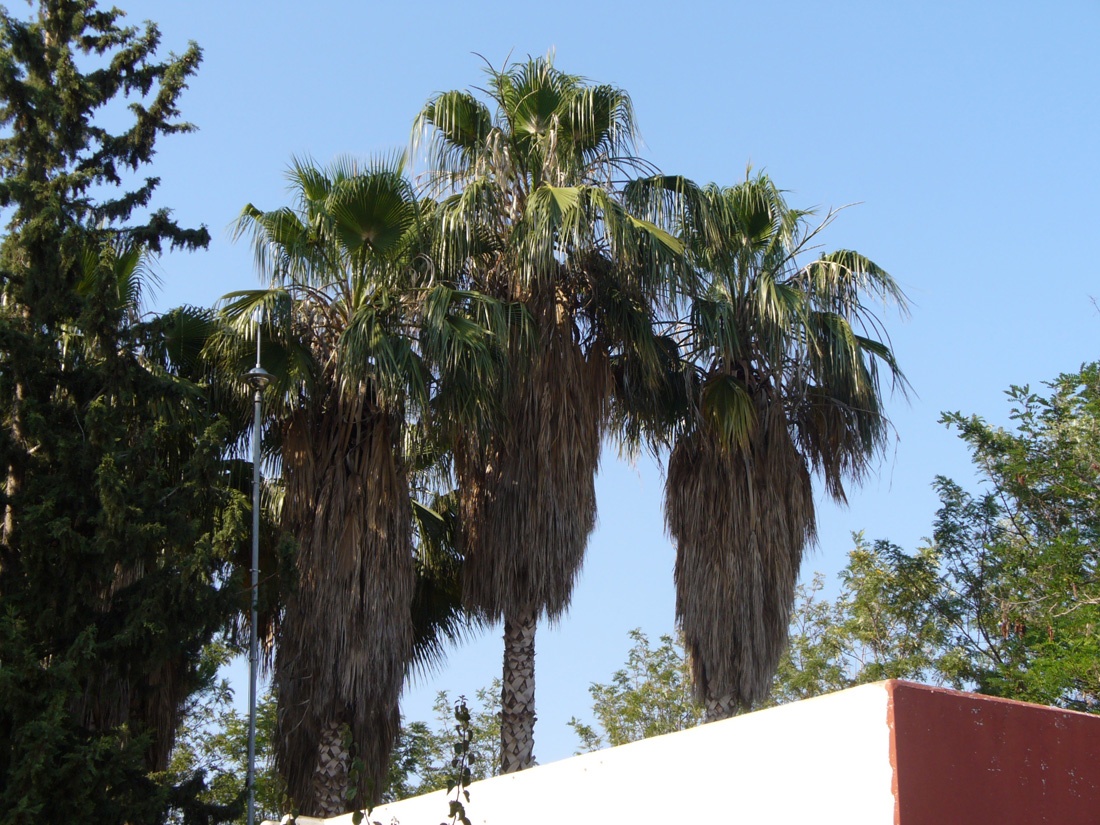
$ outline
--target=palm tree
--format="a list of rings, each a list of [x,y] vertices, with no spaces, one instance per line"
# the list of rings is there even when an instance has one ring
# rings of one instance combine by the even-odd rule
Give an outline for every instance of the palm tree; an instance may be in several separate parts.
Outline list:
[[[244,333],[255,307],[265,306],[270,323],[265,365],[277,375],[267,401],[283,479],[282,522],[297,540],[297,586],[287,597],[277,637],[273,677],[278,699],[277,765],[302,812],[330,816],[377,799],[383,788],[390,751],[399,725],[398,702],[404,679],[417,654],[414,599],[426,604],[428,631],[454,632],[454,614],[439,606],[439,575],[417,583],[416,569],[427,562],[414,556],[414,501],[410,485],[419,460],[414,429],[424,418],[450,373],[469,374],[487,348],[485,331],[462,313],[476,298],[439,284],[424,253],[431,203],[416,199],[397,159],[361,169],[345,161],[325,170],[296,161],[289,174],[296,205],[268,212],[246,206],[237,231],[252,234],[260,270],[273,281],[272,288],[227,295],[226,318]],[[430,638],[419,649],[430,656],[434,642]]]
[[[804,547],[816,536],[811,474],[819,472],[831,497],[843,503],[845,479],[860,480],[887,437],[879,367],[884,364],[896,386],[906,387],[878,319],[864,302],[870,297],[907,309],[904,295],[887,273],[859,253],[840,249],[803,266],[797,259],[835,212],[816,228],[808,226],[809,213],[787,207],[781,191],[763,174],[732,188],[709,187],[689,192],[685,236],[702,284],[678,333],[691,366],[686,384],[689,410],[670,454],[666,487],[666,521],[677,548],[675,571],[678,617],[690,655],[696,692],[711,719],[724,717],[765,697],[787,638],[788,620]]]
[[[596,515],[594,484],[612,389],[611,359],[623,350],[648,352],[653,348],[652,308],[669,295],[681,247],[671,235],[629,213],[618,196],[618,179],[647,169],[633,154],[634,114],[624,91],[561,72],[546,57],[488,71],[488,104],[466,91],[446,91],[427,102],[414,127],[414,141],[427,138],[434,194],[440,196],[441,261],[446,277],[499,300],[521,304],[529,324],[512,327],[497,413],[485,428],[464,428],[455,435],[454,460],[463,529],[464,595],[468,605],[492,621],[503,620],[505,645],[502,685],[502,772],[519,770],[533,764],[534,682],[534,637],[539,616],[558,619],[566,609]]]

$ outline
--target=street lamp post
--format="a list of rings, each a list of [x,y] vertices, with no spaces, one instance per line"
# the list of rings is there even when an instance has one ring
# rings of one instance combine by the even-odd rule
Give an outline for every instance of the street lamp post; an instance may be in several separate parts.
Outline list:
[[[247,782],[248,797],[247,820],[248,825],[255,825],[255,747],[258,665],[258,626],[259,544],[261,473],[261,423],[262,391],[274,377],[261,367],[261,339],[262,309],[256,312],[254,319],[256,326],[256,365],[245,376],[247,382],[254,392],[254,424],[252,437],[253,481],[252,523],[250,642],[249,665],[249,716]]]

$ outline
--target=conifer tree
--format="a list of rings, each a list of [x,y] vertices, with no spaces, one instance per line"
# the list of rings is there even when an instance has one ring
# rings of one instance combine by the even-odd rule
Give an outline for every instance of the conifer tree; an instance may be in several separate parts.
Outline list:
[[[204,391],[177,347],[182,329],[203,319],[185,310],[154,319],[139,313],[150,258],[164,248],[199,249],[210,240],[206,229],[184,229],[152,201],[158,178],[143,175],[159,137],[192,129],[179,119],[177,101],[202,57],[197,45],[158,61],[159,32],[152,22],[140,30],[123,25],[121,12],[99,10],[93,0],[41,0],[28,20],[0,7],[0,204],[6,224],[0,247],[0,752],[0,821],[163,822],[170,808],[196,813],[193,800],[201,778],[171,788],[162,778],[184,700],[202,680],[197,655],[231,613],[228,556],[247,536],[247,500],[228,486],[224,458],[229,426],[212,413]],[[102,126],[104,109],[129,104],[130,124],[117,133]]]

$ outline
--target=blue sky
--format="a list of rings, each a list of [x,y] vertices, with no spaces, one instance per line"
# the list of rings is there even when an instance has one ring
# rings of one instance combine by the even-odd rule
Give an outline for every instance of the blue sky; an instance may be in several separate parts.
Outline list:
[[[559,68],[627,89],[634,101],[648,158],[666,172],[724,184],[737,183],[750,163],[788,190],[791,205],[827,207],[856,203],[825,233],[825,246],[857,248],[894,274],[913,301],[911,320],[886,314],[896,353],[916,393],[889,405],[898,438],[878,470],[843,510],[820,500],[820,543],[804,567],[832,574],[843,565],[853,529],[912,548],[929,531],[937,503],[929,486],[936,473],[970,481],[966,451],[936,420],[944,409],[976,412],[998,422],[1006,419],[1003,391],[1011,384],[1036,384],[1097,357],[1096,204],[1100,189],[1099,3],[1027,3],[651,3],[422,3],[116,0],[136,22],[150,17],[160,24],[166,49],[180,50],[192,39],[205,49],[205,63],[182,100],[184,113],[201,131],[163,142],[154,170],[163,180],[158,199],[184,223],[208,225],[215,238],[209,253],[164,256],[158,309],[182,303],[212,304],[221,294],[257,284],[248,248],[231,242],[227,227],[248,201],[266,209],[286,203],[283,173],[292,156],[365,158],[405,147],[416,111],[434,92],[482,83],[482,55],[493,63],[555,49]],[[544,762],[569,755],[576,745],[565,721],[589,711],[588,683],[607,679],[625,658],[630,627],[657,634],[673,628],[672,549],[663,531],[660,470],[648,460],[629,467],[607,452],[598,483],[600,519],[569,617],[539,637],[537,756]],[[450,667],[409,690],[404,705],[408,718],[428,718],[435,690],[472,693],[500,671],[500,635],[495,631],[452,654]]]

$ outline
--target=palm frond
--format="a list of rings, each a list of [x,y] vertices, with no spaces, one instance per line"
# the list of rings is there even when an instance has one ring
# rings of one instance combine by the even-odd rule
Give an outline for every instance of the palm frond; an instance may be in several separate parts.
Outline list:
[[[711,377],[703,383],[700,398],[700,411],[719,444],[727,451],[746,448],[754,432],[757,422],[755,402],[744,382],[729,375],[718,374]]]
[[[843,249],[824,254],[805,268],[809,291],[825,304],[832,303],[841,310],[856,311],[862,308],[862,295],[872,295],[896,306],[903,316],[908,315],[908,304],[906,296],[894,279],[874,262],[857,252]]]

